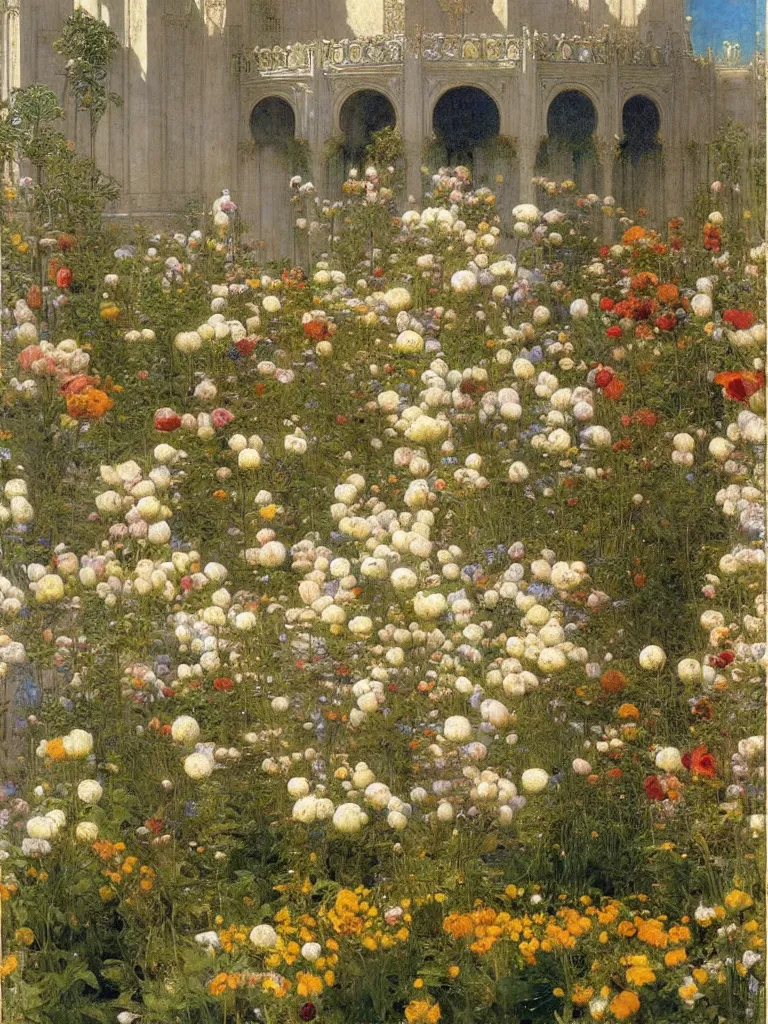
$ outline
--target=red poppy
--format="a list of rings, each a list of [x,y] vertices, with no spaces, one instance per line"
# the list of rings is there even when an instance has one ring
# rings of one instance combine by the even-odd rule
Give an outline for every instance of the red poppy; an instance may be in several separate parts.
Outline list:
[[[725,650],[718,655],[710,656],[708,659],[708,664],[713,667],[720,668],[725,668],[735,660],[735,653],[731,650]]]
[[[704,225],[703,240],[704,248],[713,252],[718,252],[721,250],[722,238],[720,231],[717,227],[709,223]]]
[[[154,426],[156,430],[167,432],[171,432],[179,428],[181,424],[181,417],[172,409],[165,407],[156,411],[154,415]]]
[[[645,778],[643,782],[643,788],[648,799],[660,801],[665,798],[665,794],[657,775],[653,775]]]
[[[235,342],[235,347],[240,353],[244,357],[250,356],[256,347],[256,340],[249,337],[244,337]]]
[[[736,330],[746,330],[753,326],[756,318],[752,312],[748,310],[740,310],[731,308],[724,311],[722,315],[723,321],[730,324]]]
[[[684,755],[682,759],[684,766],[690,770],[693,774],[708,778],[715,778],[717,769],[715,757],[708,750],[706,745],[701,745],[693,750],[690,754]]]
[[[610,254],[610,249],[607,245],[603,246],[599,249],[599,254],[602,259],[608,258]]]
[[[213,685],[216,690],[220,692],[229,692],[233,690],[234,684],[232,680],[228,677],[218,677],[213,681]]]
[[[311,1021],[315,1019],[316,1015],[316,1006],[311,1002],[306,1002],[299,1008],[299,1016],[302,1021]]]
[[[600,307],[601,311],[607,312],[612,310],[615,306],[615,302],[612,298],[608,297],[604,297],[600,299]]]
[[[67,251],[77,244],[77,240],[75,236],[67,233],[64,233],[59,236],[58,242],[58,246],[61,251]]]
[[[68,288],[71,286],[73,279],[72,271],[67,267],[60,267],[56,273],[56,286],[60,288]]]
[[[162,819],[153,817],[145,821],[145,827],[151,831],[154,835],[158,835],[162,832],[164,825]]]
[[[622,395],[625,389],[624,383],[618,378],[615,376],[603,390],[603,393],[606,398],[612,401],[617,401]]]
[[[42,292],[39,286],[34,284],[27,290],[26,301],[30,309],[40,309],[42,305]]]
[[[765,386],[765,375],[763,371],[727,371],[714,376],[714,383],[723,387],[727,396],[734,401],[747,402],[749,398]]]
[[[676,317],[671,314],[665,314],[656,318],[655,324],[660,330],[667,331],[672,331],[675,327],[677,323]]]
[[[606,330],[606,336],[610,338],[617,338],[621,337],[622,332],[621,328],[617,325],[613,325]]]
[[[595,383],[598,388],[604,388],[608,386],[614,378],[614,372],[609,368],[603,368],[599,370],[595,376]]]
[[[650,410],[646,408],[641,409],[636,411],[634,415],[634,420],[639,426],[654,427],[658,421],[658,416]]]
[[[304,323],[303,328],[305,336],[316,341],[324,340],[328,338],[330,334],[329,328],[326,322],[318,320],[312,320]]]

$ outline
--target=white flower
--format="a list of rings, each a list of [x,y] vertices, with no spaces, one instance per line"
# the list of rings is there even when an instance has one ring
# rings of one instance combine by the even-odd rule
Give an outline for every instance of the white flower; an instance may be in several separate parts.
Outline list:
[[[322,955],[322,946],[316,942],[306,942],[301,949],[301,956],[306,960],[313,963]]]
[[[454,273],[450,280],[451,287],[454,292],[458,294],[467,294],[476,290],[477,286],[477,277],[472,271],[466,270],[459,270]]]
[[[524,791],[531,794],[536,794],[541,792],[547,787],[549,780],[549,776],[547,772],[542,769],[532,768],[524,771],[521,776],[521,786]]]
[[[35,592],[35,598],[38,604],[59,602],[64,596],[64,581],[58,574],[46,574],[37,582]]]
[[[219,948],[220,942],[218,934],[216,931],[213,930],[197,933],[194,937],[196,943],[209,949],[215,949]]]
[[[394,344],[394,350],[399,353],[404,354],[418,354],[424,349],[424,338],[414,330],[403,330],[398,336]]]
[[[103,787],[95,780],[91,779],[87,779],[80,782],[77,788],[77,797],[84,803],[90,805],[94,805],[99,802],[103,794]]]
[[[681,770],[683,767],[681,756],[679,749],[675,747],[664,747],[657,752],[655,759],[655,766],[665,772],[675,772]]]
[[[295,800],[306,796],[309,792],[309,783],[307,779],[303,777],[292,777],[287,784],[287,791],[290,797]]]
[[[317,808],[318,800],[312,795],[302,797],[295,802],[292,811],[292,819],[304,824],[311,824],[316,820],[317,814]]]
[[[459,743],[464,743],[468,741],[472,734],[472,727],[470,722],[466,717],[457,715],[447,717],[444,724],[443,733],[446,739],[452,742]]]
[[[76,826],[75,833],[76,839],[80,842],[88,844],[92,844],[98,837],[99,831],[97,824],[91,821],[82,821]]]
[[[695,316],[702,318],[707,318],[712,315],[713,307],[712,298],[707,294],[701,292],[694,295],[691,301],[691,308]]]
[[[447,600],[443,594],[437,593],[427,593],[420,591],[413,597],[413,607],[415,615],[421,619],[436,619],[445,612],[448,606]]]
[[[79,729],[75,729],[61,739],[66,753],[68,757],[80,759],[89,756],[93,749],[93,739],[90,733],[84,730]]]
[[[196,781],[204,779],[208,777],[212,774],[214,767],[214,760],[206,754],[198,753],[193,753],[186,757],[184,763],[184,771],[190,778]]]
[[[584,759],[580,758],[575,758],[572,763],[572,768],[575,774],[585,776],[592,773],[592,767],[590,763]]]
[[[57,834],[58,828],[55,822],[46,816],[36,816],[29,819],[26,826],[27,833],[30,838],[35,839],[50,840]]]
[[[367,816],[355,803],[345,803],[337,807],[333,815],[332,822],[337,831],[347,834],[353,834],[359,832],[362,827],[368,820]]]
[[[696,660],[691,658],[681,660],[678,664],[677,669],[678,678],[685,683],[692,683],[696,682],[701,678],[702,672],[700,663]]]
[[[19,524],[27,524],[33,522],[35,517],[33,508],[28,499],[20,495],[11,498],[9,503],[10,513],[14,523]]]
[[[247,447],[239,451],[238,456],[238,467],[243,470],[251,470],[258,469],[261,464],[261,454],[254,448]]]
[[[653,671],[657,672],[662,670],[666,662],[666,655],[662,648],[656,645],[649,645],[641,650],[638,659],[641,668],[647,671]]]
[[[534,204],[524,203],[514,207],[512,211],[512,217],[516,220],[528,224],[532,224],[537,222],[540,216],[540,212]]]
[[[276,296],[268,295],[262,301],[262,306],[267,313],[274,314],[280,311],[281,307],[281,302]]]
[[[573,319],[583,319],[589,316],[589,307],[588,302],[584,299],[579,298],[573,301],[570,306],[570,314]]]
[[[396,312],[410,308],[412,304],[412,298],[410,293],[405,287],[394,287],[383,294],[382,300],[392,312]]]
[[[195,718],[187,715],[182,715],[175,719],[171,727],[171,731],[172,739],[176,742],[188,745],[194,744],[198,741],[201,732],[200,727]]]
[[[255,926],[251,931],[249,937],[252,944],[258,949],[263,950],[274,949],[278,941],[278,936],[276,931],[271,925],[265,924]]]

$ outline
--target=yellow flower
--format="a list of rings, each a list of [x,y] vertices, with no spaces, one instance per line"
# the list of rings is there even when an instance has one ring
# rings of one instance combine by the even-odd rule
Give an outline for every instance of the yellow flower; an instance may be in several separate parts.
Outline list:
[[[625,976],[628,983],[638,987],[655,982],[656,976],[654,972],[651,968],[644,966],[635,966],[629,968],[626,972]]]
[[[679,948],[668,951],[665,955],[664,960],[666,966],[671,967],[677,966],[683,963],[687,960],[687,951],[683,948]]]
[[[296,990],[299,995],[305,997],[310,997],[321,993],[323,988],[323,981],[320,977],[308,972],[303,972],[299,971],[296,976],[297,986]]]
[[[11,237],[11,243],[15,246],[19,246],[22,241],[22,236],[18,233],[14,233]]]
[[[692,974],[696,982],[700,984],[704,984],[709,980],[709,976],[707,971],[701,968],[697,968],[692,971]]]
[[[22,945],[29,946],[36,940],[33,931],[27,927],[23,927],[16,930],[15,935],[15,940]]]
[[[456,965],[448,967],[448,974],[450,978],[457,978],[460,972],[460,968]]]
[[[732,889],[725,897],[725,903],[728,908],[735,911],[739,911],[747,909],[753,905],[753,901],[749,895],[738,889]]]
[[[277,513],[277,506],[273,503],[262,507],[259,512],[260,517],[268,521],[270,521],[274,519]]]
[[[408,1024],[436,1024],[441,1018],[441,1013],[439,1003],[431,1004],[426,1000],[412,1000],[405,1009],[405,1016]]]
[[[17,957],[13,954],[9,954],[0,963],[0,978],[4,978],[8,976],[18,968],[19,964]]]
[[[576,984],[571,994],[571,1001],[578,1006],[585,1006],[590,1000],[594,993],[594,988],[591,986],[584,986],[580,984]]]

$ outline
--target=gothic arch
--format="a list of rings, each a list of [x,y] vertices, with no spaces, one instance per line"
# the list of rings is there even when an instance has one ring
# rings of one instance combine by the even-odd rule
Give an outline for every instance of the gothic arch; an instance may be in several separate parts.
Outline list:
[[[395,105],[387,94],[379,88],[357,88],[349,93],[340,103],[338,113],[338,123],[340,134],[343,138],[343,155],[346,169],[361,162],[374,134],[385,128],[393,128],[397,126],[398,119]]]
[[[641,92],[635,92],[627,98],[622,107],[622,137],[619,145],[614,172],[615,191],[618,200],[631,216],[635,216],[640,208],[645,209],[653,222],[660,220],[663,206],[664,178],[663,147],[659,138],[662,120],[659,104],[651,97]]]
[[[550,96],[546,109],[546,134],[539,148],[536,161],[536,172],[557,179],[573,179],[582,193],[599,191],[599,181],[598,158],[594,142],[599,122],[598,104],[594,95],[588,88],[560,83]]]
[[[295,137],[296,127],[296,116],[293,107],[289,101],[282,96],[271,95],[263,98],[256,103],[252,109],[249,120],[250,133],[256,145],[272,145],[279,141],[285,141]]]

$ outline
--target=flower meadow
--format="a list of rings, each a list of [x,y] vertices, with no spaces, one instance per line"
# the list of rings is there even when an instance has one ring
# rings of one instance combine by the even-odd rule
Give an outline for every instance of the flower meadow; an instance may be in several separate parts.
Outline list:
[[[390,168],[351,174],[339,203],[323,202],[310,183],[294,177],[295,265],[266,267],[238,240],[236,204],[226,192],[201,230],[167,235],[32,231],[24,187],[4,186],[1,482],[0,668],[9,719],[0,807],[1,1006],[7,1024],[317,1022],[332,1024],[533,1024],[580,1021],[722,1024],[761,1018],[764,1002],[765,242],[716,182],[705,214],[654,229],[607,198],[579,195],[573,183],[536,179],[538,202],[518,205],[504,224],[489,188],[474,188],[466,167],[426,176],[423,203],[400,203]]]

